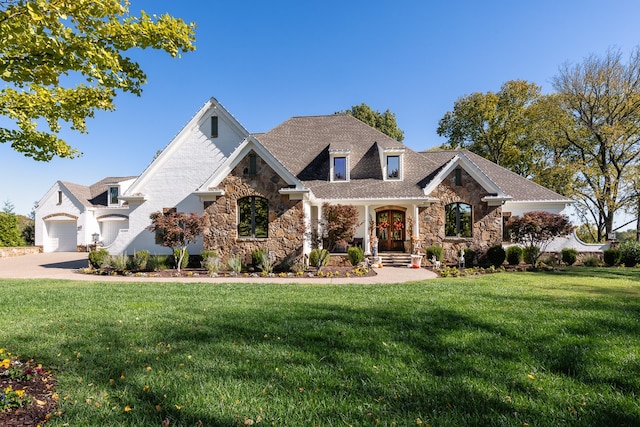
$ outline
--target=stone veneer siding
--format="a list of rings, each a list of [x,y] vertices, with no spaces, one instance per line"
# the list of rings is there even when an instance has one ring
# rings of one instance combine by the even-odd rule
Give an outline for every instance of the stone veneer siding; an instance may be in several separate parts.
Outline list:
[[[224,189],[225,194],[206,207],[204,214],[207,219],[207,226],[204,233],[204,249],[214,250],[224,263],[232,256],[240,255],[245,265],[251,265],[251,254],[254,250],[261,249],[274,252],[276,259],[276,265],[284,261],[291,263],[301,262],[305,230],[302,200],[289,200],[289,196],[279,194],[279,189],[287,187],[287,183],[269,166],[257,156],[256,161],[256,175],[249,175],[249,156],[246,156],[221,183],[218,187]],[[248,196],[259,196],[268,199],[269,216],[268,238],[239,238],[237,230],[237,200]]]
[[[419,238],[424,248],[433,245],[442,246],[444,250],[443,261],[449,263],[456,263],[460,250],[468,248],[474,250],[478,256],[483,255],[490,246],[501,244],[502,240],[502,206],[490,206],[480,200],[489,194],[466,171],[461,170],[461,186],[455,185],[455,171],[448,175],[436,189],[430,194],[439,201],[420,209],[419,215],[420,225],[420,234]],[[472,205],[472,237],[468,238],[449,237],[445,236],[445,206],[456,201]]]

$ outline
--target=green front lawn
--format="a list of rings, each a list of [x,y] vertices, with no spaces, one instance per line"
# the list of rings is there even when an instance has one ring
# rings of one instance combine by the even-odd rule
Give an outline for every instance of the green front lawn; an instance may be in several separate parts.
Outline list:
[[[53,370],[58,380],[60,414],[53,417],[46,426],[160,426],[167,417],[173,426],[275,425],[279,426],[418,425],[449,426],[477,425],[488,426],[640,426],[640,269],[585,269],[575,268],[563,273],[513,273],[395,285],[250,284],[150,283],[95,283],[45,280],[2,280],[0,347],[26,358],[33,358]]]

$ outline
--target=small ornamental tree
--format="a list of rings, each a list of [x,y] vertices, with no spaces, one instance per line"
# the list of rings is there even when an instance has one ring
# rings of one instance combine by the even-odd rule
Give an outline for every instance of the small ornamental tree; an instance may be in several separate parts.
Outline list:
[[[356,207],[351,205],[331,205],[325,202],[323,205],[323,221],[322,225],[324,234],[327,238],[327,249],[332,252],[337,245],[352,241],[357,227],[362,223],[358,221],[358,211]]]
[[[520,243],[528,247],[536,247],[540,249],[532,255],[531,261],[534,268],[540,255],[544,252],[551,241],[556,237],[566,236],[572,232],[573,227],[567,216],[543,211],[533,211],[525,213],[522,217],[518,216],[511,217],[506,226],[515,242]]]
[[[157,241],[163,246],[171,248],[174,255],[177,271],[180,272],[182,263],[187,251],[187,245],[195,242],[198,236],[202,233],[205,226],[204,221],[204,217],[194,213],[186,214],[172,210],[166,213],[160,212],[155,212],[150,215],[153,224],[147,229],[156,233]]]

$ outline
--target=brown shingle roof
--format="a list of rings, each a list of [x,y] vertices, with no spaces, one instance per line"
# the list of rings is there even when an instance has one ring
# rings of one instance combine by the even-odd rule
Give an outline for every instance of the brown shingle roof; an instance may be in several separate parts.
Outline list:
[[[414,198],[424,197],[421,184],[427,170],[433,169],[437,166],[403,144],[349,115],[329,115],[325,116],[293,117],[265,134],[254,135],[286,168],[312,190],[316,197],[329,199]],[[380,149],[404,149],[404,181],[383,181]],[[329,181],[330,161],[329,153],[331,149],[349,150],[350,164],[350,181],[337,183]]]
[[[571,200],[542,186],[511,171],[493,162],[467,150],[458,150],[452,151],[445,150],[441,151],[430,151],[420,153],[443,165],[460,152],[474,164],[506,194],[512,197],[512,201],[569,201]]]
[[[371,199],[424,198],[423,189],[452,158],[460,153],[468,159],[514,201],[570,201],[564,197],[467,150],[422,152],[418,153],[350,115],[339,115],[293,117],[266,133],[254,135],[281,163],[319,198],[326,199]],[[404,149],[403,161],[404,177],[402,181],[383,181],[380,150],[389,150]],[[329,181],[330,161],[330,150],[349,150],[351,169],[349,182],[333,182]]]
[[[136,176],[129,176],[125,177],[107,177],[89,186],[86,186],[69,182],[60,181],[85,207],[108,206],[108,191],[109,187],[123,181],[125,181],[136,178]]]

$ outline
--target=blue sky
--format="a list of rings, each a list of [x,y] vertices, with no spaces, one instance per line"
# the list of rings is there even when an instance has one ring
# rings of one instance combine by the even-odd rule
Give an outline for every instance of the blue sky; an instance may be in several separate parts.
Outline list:
[[[438,122],[459,97],[475,92],[497,91],[508,80],[523,79],[541,85],[544,92],[552,92],[551,81],[563,63],[578,63],[591,54],[603,55],[608,48],[620,48],[625,56],[640,43],[640,2],[633,0],[446,1],[402,0],[395,2],[368,0],[310,2],[300,1],[207,1],[131,0],[131,13],[138,15],[140,10],[153,14],[169,13],[197,24],[197,50],[176,60],[161,52],[139,51],[130,52],[147,73],[148,82],[141,97],[120,93],[116,99],[117,112],[99,113],[88,122],[89,135],[65,131],[61,134],[84,155],[74,160],[56,159],[48,163],[37,162],[13,152],[10,147],[0,143],[0,159],[5,183],[0,188],[0,202],[11,201],[17,213],[26,215],[57,179],[88,185],[108,176],[139,175],[159,150],[164,148],[208,98],[215,97],[251,132],[266,132],[292,116],[330,114],[364,102],[377,111],[392,110],[405,134],[405,143],[414,150],[424,150],[445,142],[436,133]]]

